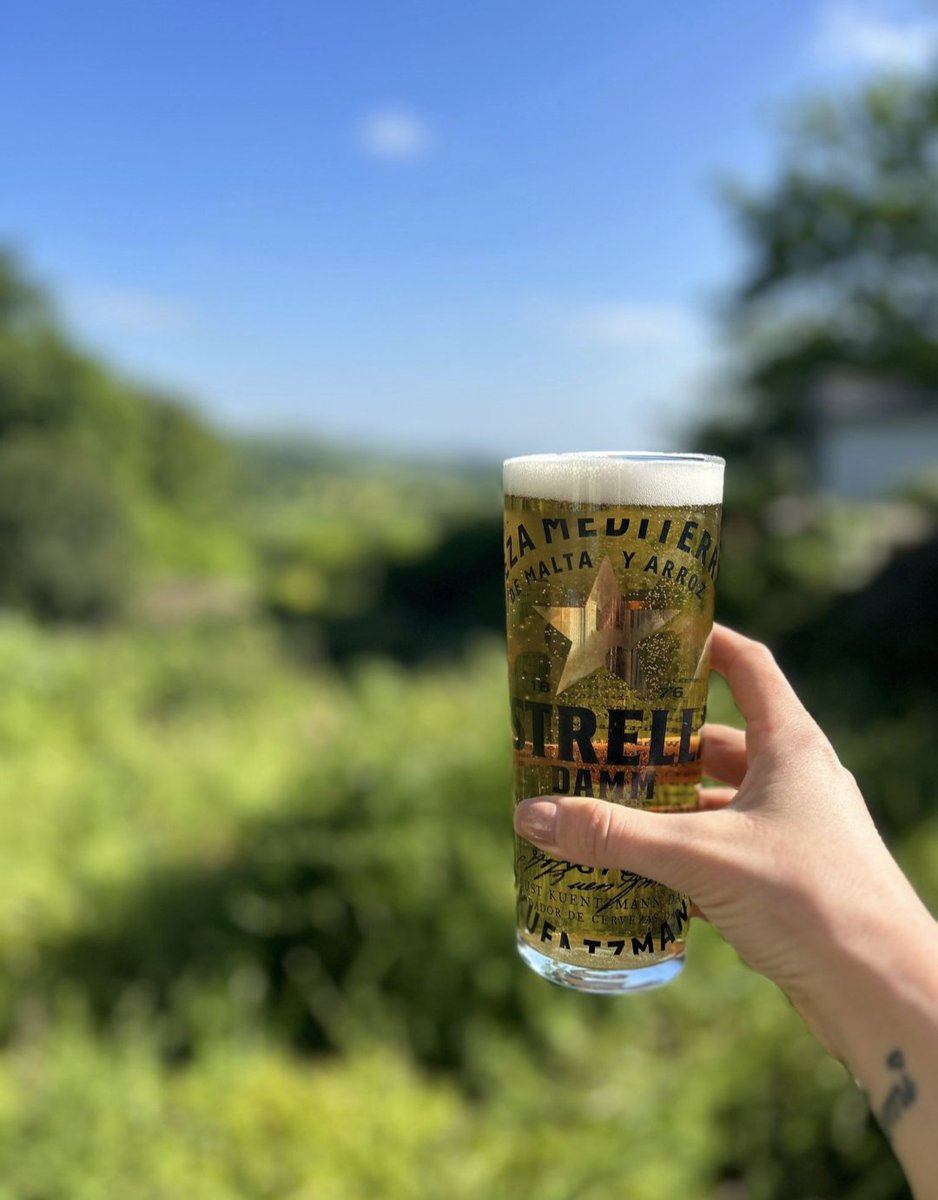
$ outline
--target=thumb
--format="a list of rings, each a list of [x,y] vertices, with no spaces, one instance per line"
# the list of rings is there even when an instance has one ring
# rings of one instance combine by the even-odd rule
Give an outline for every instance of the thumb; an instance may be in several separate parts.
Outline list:
[[[715,850],[712,823],[713,813],[666,813],[645,811],[601,800],[555,796],[545,796],[524,800],[515,808],[514,825],[518,834],[559,859],[590,866],[620,868],[645,876],[683,893],[696,894]]]

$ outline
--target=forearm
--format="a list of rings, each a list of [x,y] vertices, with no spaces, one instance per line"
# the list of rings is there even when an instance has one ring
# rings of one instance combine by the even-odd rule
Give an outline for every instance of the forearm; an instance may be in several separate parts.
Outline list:
[[[831,952],[829,982],[823,994],[805,1005],[805,1014],[823,1040],[839,1055],[867,1096],[871,1108],[901,1162],[917,1200],[938,1200],[938,941],[938,926],[916,899],[902,906],[892,906],[863,921],[860,934]]]

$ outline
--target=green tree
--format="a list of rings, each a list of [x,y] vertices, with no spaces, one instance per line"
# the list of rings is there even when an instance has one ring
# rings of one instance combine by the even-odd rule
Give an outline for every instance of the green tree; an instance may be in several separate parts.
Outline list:
[[[247,558],[231,518],[231,447],[184,402],[127,383],[73,343],[44,291],[29,280],[12,254],[0,251],[0,525],[7,539],[0,552],[5,572],[0,598],[4,604],[26,606],[45,618],[94,619],[117,612],[134,583],[134,567],[144,575],[222,570]]]
[[[880,83],[849,99],[814,102],[801,109],[789,127],[782,166],[776,179],[760,193],[731,188],[728,202],[748,252],[748,266],[728,305],[729,327],[737,346],[744,347],[735,411],[721,415],[703,430],[702,442],[725,450],[742,469],[736,472],[740,495],[758,503],[773,495],[810,488],[813,478],[812,456],[818,417],[817,386],[829,373],[846,369],[888,382],[924,387],[938,395],[938,100],[938,80]]]
[[[801,106],[789,126],[777,177],[759,191],[731,188],[727,199],[747,252],[747,267],[727,303],[726,322],[737,365],[728,390],[731,398],[700,431],[699,446],[728,458],[724,569],[720,590],[720,616],[776,640],[818,616],[850,581],[839,576],[833,551],[842,549],[852,534],[853,515],[816,499],[824,421],[822,396],[835,380],[863,378],[867,387],[917,394],[933,405],[938,394],[938,79],[876,84],[858,95]]]
[[[116,488],[81,449],[71,442],[33,435],[21,435],[0,445],[0,604],[27,608],[44,619],[99,620],[116,615],[122,607],[132,575],[132,540]]]
[[[146,439],[147,481],[153,492],[163,502],[176,506],[194,516],[217,515],[228,503],[233,461],[231,448],[189,407],[175,399],[149,393],[144,398],[146,405]]]

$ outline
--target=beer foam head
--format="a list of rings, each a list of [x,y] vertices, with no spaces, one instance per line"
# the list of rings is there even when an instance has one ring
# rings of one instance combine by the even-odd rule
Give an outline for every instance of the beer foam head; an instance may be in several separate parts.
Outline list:
[[[507,459],[502,467],[505,494],[575,503],[602,504],[682,506],[718,504],[722,502],[724,459],[713,456],[632,451],[601,451],[533,455]]]

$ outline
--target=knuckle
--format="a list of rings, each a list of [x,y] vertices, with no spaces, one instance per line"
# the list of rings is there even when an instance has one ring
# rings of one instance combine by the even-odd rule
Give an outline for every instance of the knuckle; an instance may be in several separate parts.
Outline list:
[[[601,865],[601,860],[609,859],[614,848],[613,837],[615,822],[615,808],[610,804],[604,802],[590,803],[585,815],[584,832],[584,847],[591,861]]]
[[[846,790],[857,798],[865,805],[865,801],[863,795],[862,790],[854,773],[841,764],[838,764],[842,773],[842,780]]]
[[[821,735],[817,747],[817,753],[822,762],[827,766],[840,772],[845,771],[835,748],[825,736]]]
[[[830,769],[843,770],[842,765],[836,750],[821,728],[806,711],[800,725],[799,735],[802,743],[819,765]]]
[[[848,785],[858,791],[860,790],[857,779],[854,773],[842,764],[840,764],[842,773],[843,781]]]
[[[764,667],[773,668],[777,668],[777,661],[774,654],[767,644],[759,641],[753,641],[752,646],[752,654],[754,659],[761,663]]]

